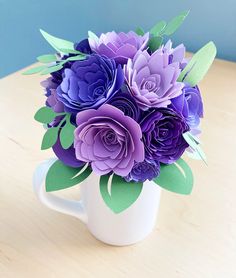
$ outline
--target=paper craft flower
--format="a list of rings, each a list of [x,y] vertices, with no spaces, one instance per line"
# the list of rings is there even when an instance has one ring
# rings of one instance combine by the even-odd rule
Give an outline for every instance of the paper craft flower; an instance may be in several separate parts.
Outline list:
[[[183,133],[188,131],[189,127],[186,122],[184,118],[178,114],[174,110],[167,108],[160,108],[158,109],[154,109],[148,112],[144,117],[140,124],[142,130],[143,136],[143,141],[145,148],[145,157],[148,159],[161,162],[163,163],[170,164],[174,162],[181,157],[184,151],[188,146],[182,135]]]
[[[149,34],[147,33],[143,36],[138,36],[135,32],[131,31],[127,33],[122,32],[118,33],[113,31],[102,35],[98,38],[94,33],[94,36],[89,38],[89,43],[92,50],[101,55],[104,55],[110,58],[114,58],[115,61],[119,64],[125,64],[129,58],[133,58],[138,50],[143,50],[147,45],[149,38]]]
[[[78,126],[75,131],[75,141],[74,143],[77,159],[91,163],[92,170],[100,175],[104,175],[113,171],[116,175],[125,176],[129,174],[135,162],[140,162],[144,160],[144,147],[141,141],[142,135],[140,127],[138,123],[129,117],[124,115],[122,111],[108,104],[105,104],[96,110],[91,109],[78,113],[76,121]]]
[[[190,128],[194,128],[198,126],[200,124],[200,120],[203,116],[203,104],[200,92],[198,86],[192,87],[188,85],[185,85],[185,86],[182,90],[183,93],[179,96],[171,100],[171,107],[176,111],[181,114],[185,117],[186,121],[190,127]]]
[[[140,182],[144,182],[147,180],[151,180],[156,177],[159,176],[160,172],[160,163],[158,162],[147,160],[142,161],[144,162],[135,163],[131,171],[125,178],[126,181],[128,182],[133,181]]]
[[[65,111],[72,113],[76,113],[83,110],[93,108],[97,108],[101,105],[106,102],[119,90],[123,83],[123,74],[121,66],[116,67],[115,61],[105,57],[94,54],[89,56],[86,60],[74,62],[70,69],[65,69],[64,76],[63,80],[61,84],[57,89],[58,98],[65,106]]]
[[[150,55],[147,50],[143,51],[139,51],[134,57],[133,60],[129,59],[127,65],[124,66],[125,78],[130,88],[132,96],[135,98],[137,103],[142,110],[146,110],[152,107],[167,107],[168,104],[170,104],[170,99],[174,98],[181,94],[181,89],[183,88],[184,84],[180,82],[176,82],[181,70],[180,67],[179,62],[171,62],[174,56],[169,56],[168,53],[163,52],[162,49],[159,49],[151,55]]]

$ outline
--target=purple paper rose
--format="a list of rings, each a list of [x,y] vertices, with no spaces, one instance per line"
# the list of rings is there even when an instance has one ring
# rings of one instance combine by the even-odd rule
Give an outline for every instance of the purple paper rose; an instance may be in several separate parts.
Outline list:
[[[180,158],[184,151],[188,146],[182,135],[182,134],[190,129],[186,122],[184,118],[173,110],[168,108],[160,108],[158,109],[154,109],[148,112],[144,117],[140,124],[142,130],[143,136],[143,141],[145,148],[145,155],[146,159],[157,161],[168,164],[170,164],[174,162]]]
[[[151,180],[156,177],[159,176],[160,172],[160,163],[158,162],[147,160],[146,159],[142,162],[136,162],[133,167],[130,173],[125,178],[126,181],[128,182],[132,181],[139,182],[144,182],[147,180]]]
[[[184,116],[187,122],[191,129],[196,127],[200,124],[200,120],[203,116],[203,104],[200,92],[198,86],[192,87],[188,85],[185,85],[185,86],[182,90],[183,93],[179,96],[171,100],[171,104],[170,107],[174,109],[176,111]]]
[[[122,111],[106,103],[96,110],[91,109],[78,113],[76,121],[78,126],[75,131],[75,138],[74,145],[77,159],[83,161],[91,163],[91,166],[94,171],[100,175],[104,175],[112,171],[116,174],[122,176],[126,176],[131,170],[135,161],[140,162],[144,160],[144,147],[141,140],[142,136],[141,130],[139,124],[129,117],[124,115]]]
[[[109,32],[105,34],[100,34],[102,35],[98,38],[94,33],[93,37],[89,37],[89,43],[92,50],[100,55],[104,55],[110,58],[114,58],[115,61],[119,64],[125,64],[129,58],[133,58],[137,51],[145,49],[147,45],[149,39],[149,35],[148,33],[143,36],[138,36],[135,32],[131,31],[127,33],[122,32],[118,33],[114,32]]]
[[[67,112],[73,113],[92,108],[97,108],[101,105],[109,100],[121,87],[124,81],[123,72],[121,66],[116,67],[115,61],[104,56],[94,54],[89,56],[86,60],[74,62],[70,69],[65,69],[63,81],[57,89],[58,98],[64,105]]]

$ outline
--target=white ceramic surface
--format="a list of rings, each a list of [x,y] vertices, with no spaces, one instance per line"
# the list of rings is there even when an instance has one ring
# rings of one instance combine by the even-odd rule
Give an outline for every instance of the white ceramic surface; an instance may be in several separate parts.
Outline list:
[[[81,195],[81,201],[75,201],[63,199],[45,191],[45,177],[48,170],[51,165],[55,160],[53,159],[45,162],[38,166],[35,172],[33,180],[33,184],[35,192],[40,201],[51,209],[70,215],[75,216],[86,224],[90,232],[98,239],[108,244],[119,246],[121,246],[133,244],[145,238],[151,232],[154,227],[159,206],[161,190],[155,183],[148,181],[144,183],[142,191],[136,202],[124,211],[118,214],[113,213],[105,204],[101,196],[99,188],[99,176],[92,174],[80,185]]]

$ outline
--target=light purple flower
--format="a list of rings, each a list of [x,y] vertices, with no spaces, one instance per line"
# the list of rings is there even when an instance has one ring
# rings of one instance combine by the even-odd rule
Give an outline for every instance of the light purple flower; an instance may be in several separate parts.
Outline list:
[[[134,60],[129,59],[127,65],[124,66],[125,79],[129,86],[132,94],[140,108],[143,110],[147,110],[152,107],[167,107],[170,103],[170,99],[174,98],[181,94],[181,90],[184,85],[182,82],[177,82],[177,79],[181,71],[179,62],[172,59],[177,59],[177,55],[170,58],[169,54],[161,49],[159,49],[151,55],[146,50],[137,52],[133,59]]]
[[[127,33],[122,32],[118,33],[113,31],[105,34],[101,34],[99,38],[94,35],[89,37],[89,43],[92,50],[98,54],[107,56],[109,58],[113,58],[119,64],[125,64],[129,58],[133,58],[137,51],[145,49],[147,45],[149,38],[149,34],[147,33],[143,36],[138,36],[135,32],[131,31]]]
[[[112,171],[116,174],[122,176],[128,175],[132,168],[135,162],[140,162],[144,160],[144,147],[142,141],[141,142],[142,134],[141,129],[138,123],[131,118],[127,116],[120,110],[108,104],[104,104],[97,109],[88,109],[77,114],[76,122],[78,126],[75,131],[75,139],[74,144],[76,157],[79,160],[91,163],[92,170],[101,175],[107,174]]]

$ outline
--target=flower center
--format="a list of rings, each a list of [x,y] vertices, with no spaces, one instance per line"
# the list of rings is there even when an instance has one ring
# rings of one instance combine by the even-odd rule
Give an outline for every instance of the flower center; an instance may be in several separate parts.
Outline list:
[[[104,135],[103,138],[103,139],[106,145],[112,145],[117,144],[117,138],[116,133],[112,130],[107,131]]]

